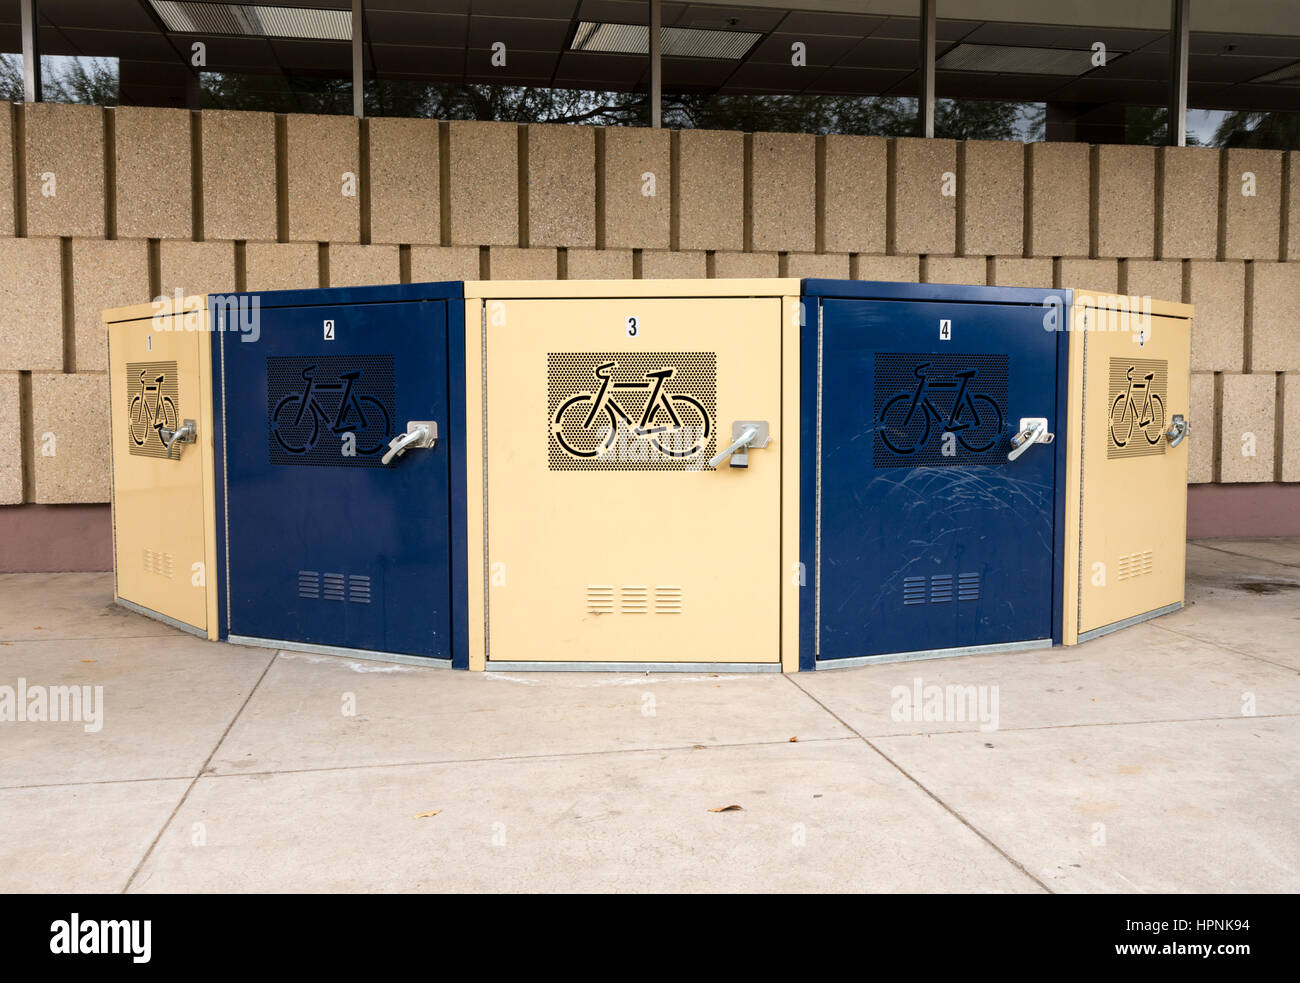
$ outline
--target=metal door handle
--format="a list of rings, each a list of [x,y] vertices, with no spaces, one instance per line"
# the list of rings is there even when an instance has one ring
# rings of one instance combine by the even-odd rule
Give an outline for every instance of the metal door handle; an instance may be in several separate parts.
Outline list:
[[[765,447],[770,441],[768,421],[735,421],[732,426],[733,442],[726,448],[709,460],[708,465],[715,468],[730,456],[730,466],[743,468],[748,466],[748,456],[747,452],[750,447],[759,448]]]
[[[1166,432],[1166,436],[1168,440],[1168,446],[1171,448],[1178,446],[1186,437],[1190,429],[1190,425],[1186,418],[1181,414],[1175,414],[1172,418],[1171,426]]]
[[[172,431],[163,426],[159,431],[159,435],[165,445],[166,449],[169,455],[174,444],[180,443],[185,444],[194,443],[196,440],[197,426],[195,421],[191,419],[186,419],[178,430]]]
[[[1032,445],[1036,443],[1051,444],[1054,440],[1054,434],[1047,430],[1048,422],[1046,418],[1021,418],[1019,431],[1010,441],[1012,449],[1007,456],[1008,461],[1014,461],[1020,456]]]
[[[433,448],[437,441],[437,424],[433,421],[408,421],[405,432],[400,434],[389,442],[389,450],[382,456],[381,463],[387,465],[395,458],[403,455],[410,448]]]

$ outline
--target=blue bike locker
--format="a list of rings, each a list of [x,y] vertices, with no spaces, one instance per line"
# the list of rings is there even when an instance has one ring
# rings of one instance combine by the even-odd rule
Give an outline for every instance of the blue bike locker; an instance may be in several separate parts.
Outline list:
[[[804,321],[801,340],[801,486],[800,555],[805,577],[800,599],[800,669],[812,669],[1017,648],[1046,647],[1060,642],[1065,487],[1068,348],[1064,304],[1051,290],[809,279],[804,282]]]
[[[215,392],[219,607],[223,638],[245,644],[466,667],[465,500],[463,288],[457,282],[236,294],[210,297]]]

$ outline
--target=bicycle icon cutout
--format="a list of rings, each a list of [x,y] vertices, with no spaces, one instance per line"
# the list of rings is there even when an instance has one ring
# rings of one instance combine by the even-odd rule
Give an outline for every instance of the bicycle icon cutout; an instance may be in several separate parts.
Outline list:
[[[950,381],[936,381],[928,374],[933,362],[924,362],[913,368],[916,388],[896,394],[886,402],[879,414],[878,432],[885,445],[897,455],[906,456],[915,454],[928,444],[932,426],[938,425],[943,433],[954,433],[956,441],[968,452],[978,454],[993,449],[1004,428],[1003,413],[995,400],[987,395],[970,392],[971,384],[978,376],[978,369],[969,369],[953,373]],[[942,410],[930,396],[931,391],[954,391],[956,396],[949,411]]]
[[[356,441],[355,451],[359,455],[374,454],[386,445],[391,427],[389,413],[379,400],[369,395],[357,395],[353,388],[363,373],[359,369],[339,374],[336,382],[320,382],[313,377],[318,365],[309,365],[300,372],[305,388],[281,398],[272,414],[272,432],[281,447],[292,454],[307,454],[315,448],[325,432],[336,434],[352,433]],[[337,410],[332,417],[325,409],[317,393],[342,393]],[[356,426],[350,422],[355,416]]]
[[[177,409],[171,397],[161,393],[166,376],[165,372],[155,376],[152,384],[146,382],[147,370],[141,370],[140,375],[141,392],[136,394],[131,401],[129,413],[130,420],[129,429],[132,440],[137,447],[143,447],[148,440],[151,431],[158,435],[159,442],[170,450],[162,431],[170,434],[176,430],[179,418]]]
[[[642,379],[635,381],[613,381],[612,375],[619,363],[611,361],[595,366],[593,376],[600,386],[595,393],[580,393],[561,403],[552,418],[551,431],[562,448],[576,458],[596,458],[605,454],[615,445],[622,422],[623,430],[638,439],[647,439],[656,450],[668,457],[682,459],[696,455],[708,445],[712,428],[708,413],[700,401],[685,393],[666,391],[666,383],[674,377],[677,369],[670,367],[644,373]],[[636,423],[615,395],[615,391],[641,391],[651,390],[644,410]],[[662,411],[668,422],[657,423]]]
[[[1150,446],[1157,445],[1164,432],[1165,412],[1163,398],[1153,390],[1154,371],[1146,372],[1141,382],[1135,381],[1133,377],[1136,366],[1129,366],[1126,376],[1129,384],[1127,390],[1117,395],[1110,412],[1110,431],[1113,442],[1120,448],[1126,447],[1133,434],[1134,425],[1140,430]],[[1140,411],[1135,397],[1140,393],[1144,394]],[[1121,430],[1127,420],[1127,427],[1121,440]]]

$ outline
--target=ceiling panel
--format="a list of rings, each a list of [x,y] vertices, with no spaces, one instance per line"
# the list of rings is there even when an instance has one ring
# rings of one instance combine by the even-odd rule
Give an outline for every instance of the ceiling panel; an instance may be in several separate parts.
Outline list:
[[[716,86],[721,85],[736,68],[738,63],[730,60],[724,61],[696,58],[676,59],[664,58],[663,63],[664,86],[675,85],[687,85],[696,86],[709,85]]]
[[[404,77],[459,78],[464,74],[465,53],[463,48],[434,47],[423,45],[377,45],[373,46],[375,70],[381,75],[400,75]]]
[[[754,47],[746,60],[752,63],[758,63],[791,66],[792,45],[800,41],[806,45],[806,60],[808,66],[826,66],[838,63],[859,39],[837,36],[782,33],[770,35]]]
[[[382,12],[368,11],[366,19],[367,37],[374,44],[426,44],[439,47],[463,47],[467,40],[469,17],[443,14]]]
[[[581,79],[585,81],[598,81],[603,79],[622,84],[633,84],[641,80],[648,72],[648,60],[641,56],[583,52],[565,52],[561,57],[556,75],[557,81]]]
[[[558,53],[567,43],[572,24],[567,20],[527,18],[481,17],[476,14],[469,19],[469,43],[471,48],[489,49],[497,42],[505,42],[508,51],[517,49],[522,50]]]
[[[313,71],[317,72],[351,74],[351,45],[346,42],[303,41],[276,39],[270,42],[277,61],[288,71]]]
[[[876,38],[864,38],[838,63],[844,67],[867,68],[882,68],[915,70],[918,58],[917,42],[898,39]]]
[[[734,7],[703,4],[689,4],[670,22],[664,19],[664,26],[718,30],[733,30],[764,33],[776,30],[785,17],[785,12],[779,9]]]
[[[137,57],[147,60],[171,60],[179,57],[170,42],[161,33],[146,33],[69,29],[48,30],[40,36],[40,49],[47,54],[80,54],[92,56],[119,57]]]
[[[832,68],[821,75],[810,90],[824,93],[837,94],[879,95],[899,85],[914,72],[895,71],[870,69]]]
[[[539,52],[520,50],[506,50],[506,66],[493,66],[491,62],[493,54],[490,48],[470,48],[465,68],[470,77],[480,81],[493,81],[499,78],[527,78],[544,82],[549,79],[557,62],[557,55],[549,52]]]

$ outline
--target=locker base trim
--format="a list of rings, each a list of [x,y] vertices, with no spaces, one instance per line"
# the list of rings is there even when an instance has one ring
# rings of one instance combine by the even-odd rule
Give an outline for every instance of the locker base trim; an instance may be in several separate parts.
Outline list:
[[[138,614],[145,616],[206,640],[208,636],[207,631],[166,615],[144,606],[120,597],[115,597],[116,603]]]
[[[779,673],[782,668],[780,663],[660,662],[639,662],[507,661],[487,660],[486,671],[524,672],[529,671],[639,672],[717,672],[740,673],[768,672]]]
[[[230,634],[226,640],[233,644],[282,650],[286,651],[335,656],[366,661],[397,663],[430,668],[451,668],[451,659],[428,656],[416,656],[343,647],[260,638]]]
[[[1081,643],[1169,613],[1174,612],[1183,608],[1184,602],[1180,601],[1097,628],[1078,634],[1077,642]]]
[[[844,658],[838,659],[816,660],[815,670],[857,667],[885,663],[928,660],[971,655],[1050,648],[1053,644],[1050,638],[1016,642],[969,646]]]

